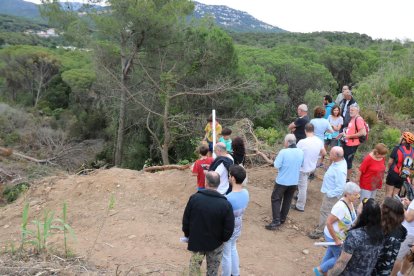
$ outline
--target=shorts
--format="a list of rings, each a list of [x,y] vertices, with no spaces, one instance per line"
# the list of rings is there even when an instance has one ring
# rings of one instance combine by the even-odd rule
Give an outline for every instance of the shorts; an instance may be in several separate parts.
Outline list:
[[[386,180],[386,184],[390,186],[392,186],[398,189],[402,189],[401,188],[404,182],[404,178],[403,180],[398,174],[391,170],[390,170],[387,175]]]
[[[397,260],[401,261],[410,251],[410,247],[407,245],[413,244],[414,242],[414,236],[408,235],[407,235],[405,240],[401,244],[400,249],[397,256]]]
[[[347,168],[348,170],[352,169],[352,163],[355,156],[355,154],[358,148],[358,146],[346,146],[343,142],[342,146],[344,151],[344,159],[346,160],[347,164]]]

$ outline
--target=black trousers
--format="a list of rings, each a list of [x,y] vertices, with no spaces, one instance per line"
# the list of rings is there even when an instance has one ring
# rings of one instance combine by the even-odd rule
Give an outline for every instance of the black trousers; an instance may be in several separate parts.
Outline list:
[[[287,186],[281,185],[276,183],[273,190],[271,198],[272,212],[273,218],[272,222],[277,224],[285,222],[291,205],[294,194],[297,189],[297,185]]]
[[[358,146],[346,146],[346,144],[342,143],[342,147],[344,151],[344,159],[346,160],[347,164],[347,168],[348,170],[352,169],[352,165],[354,157],[355,157],[356,152],[358,148]]]

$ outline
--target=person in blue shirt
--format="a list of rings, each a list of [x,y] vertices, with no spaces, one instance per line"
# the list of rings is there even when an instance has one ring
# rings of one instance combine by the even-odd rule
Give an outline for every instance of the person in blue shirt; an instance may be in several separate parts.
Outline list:
[[[224,245],[222,261],[222,276],[240,275],[239,261],[239,257],[236,245],[236,243],[241,234],[242,224],[242,218],[245,211],[248,205],[249,199],[249,194],[247,190],[243,188],[242,184],[246,177],[246,173],[245,169],[241,166],[237,165],[231,165],[229,172],[230,183],[232,187],[232,192],[225,196],[232,206],[235,219],[234,228],[233,234],[229,241],[225,242]]]
[[[325,174],[323,180],[321,191],[323,194],[323,198],[320,210],[320,216],[319,223],[316,229],[307,236],[313,239],[318,239],[323,236],[323,231],[326,224],[327,218],[336,202],[340,199],[343,193],[346,182],[347,176],[347,164],[344,158],[344,152],[342,147],[336,146],[331,149],[330,154],[330,159],[332,162]]]
[[[227,152],[231,154],[233,152],[232,147],[232,140],[231,138],[232,130],[228,128],[224,128],[221,133],[222,137],[220,137],[219,142],[225,143]]]
[[[330,95],[326,95],[325,94],[323,104],[324,102],[325,113],[324,118],[327,119],[328,119],[329,115],[331,115],[331,111],[335,104],[333,101],[331,96]]]
[[[296,147],[296,137],[292,134],[285,135],[284,144],[285,148],[280,151],[274,162],[274,167],[278,169],[278,174],[275,181],[274,189],[271,196],[272,214],[273,218],[271,223],[264,227],[268,230],[275,230],[279,228],[279,226],[285,222],[290,208],[294,193],[297,189],[300,171],[304,158],[304,154],[302,150]]]

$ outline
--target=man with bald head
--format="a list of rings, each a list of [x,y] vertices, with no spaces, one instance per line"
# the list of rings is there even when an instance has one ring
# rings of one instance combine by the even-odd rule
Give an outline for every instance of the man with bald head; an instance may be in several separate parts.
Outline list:
[[[304,154],[302,150],[296,147],[296,137],[292,134],[286,134],[284,141],[284,149],[280,150],[274,162],[274,167],[278,170],[278,174],[275,180],[275,185],[271,196],[272,216],[272,222],[264,227],[268,230],[276,230],[286,221],[293,197],[298,185],[300,170],[303,164]]]
[[[319,223],[315,230],[309,234],[309,237],[313,239],[317,239],[323,236],[323,232],[326,222],[326,220],[331,211],[332,208],[337,201],[341,198],[343,194],[343,190],[346,183],[347,175],[347,164],[344,158],[344,152],[342,147],[336,146],[331,149],[330,154],[330,159],[332,162],[325,174],[323,180],[321,191],[323,194],[323,198],[320,210],[320,216]]]
[[[219,142],[214,147],[214,153],[217,155],[213,162],[209,167],[209,171],[213,171],[217,172],[220,176],[220,184],[216,191],[224,195],[231,192],[231,187],[229,184],[229,170],[230,166],[234,164],[233,157],[227,152],[225,143]]]
[[[218,275],[221,260],[223,251],[223,243],[230,239],[234,230],[234,215],[232,206],[225,196],[216,191],[220,183],[220,175],[216,172],[212,171],[206,173],[206,178],[205,189],[199,191],[191,196],[186,206],[183,217],[182,228],[184,234],[188,241],[188,250],[192,252],[192,256],[190,260],[190,271],[189,275],[200,275],[200,268],[205,256],[207,257],[207,275]]]
[[[288,130],[289,130],[295,135],[296,139],[296,143],[300,141],[301,139],[305,139],[306,137],[305,130],[305,126],[309,121],[308,112],[308,108],[306,104],[302,104],[298,106],[297,110],[298,118],[288,126]]]

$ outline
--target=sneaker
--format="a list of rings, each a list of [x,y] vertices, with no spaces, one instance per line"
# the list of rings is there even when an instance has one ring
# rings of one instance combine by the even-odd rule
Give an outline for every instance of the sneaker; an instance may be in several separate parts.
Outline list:
[[[308,234],[308,237],[312,239],[318,239],[322,237],[323,237],[323,232],[322,232],[316,230],[312,231],[312,232]]]
[[[313,271],[315,275],[316,276],[322,276],[322,275],[319,271],[317,267],[315,267],[314,266]]]
[[[292,204],[291,207],[291,209],[301,212],[304,212],[304,210],[302,210],[298,208],[297,208],[295,204]]]
[[[278,229],[280,227],[281,223],[271,223],[267,225],[265,225],[265,229],[273,231]]]

